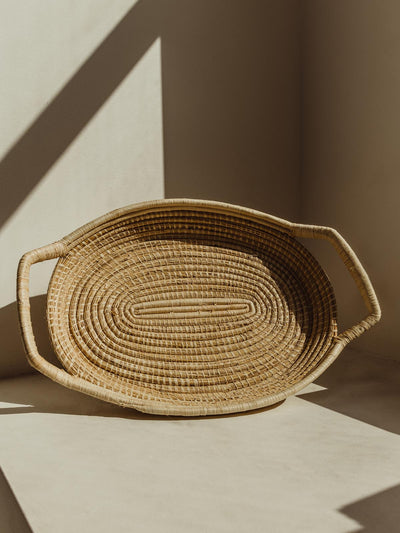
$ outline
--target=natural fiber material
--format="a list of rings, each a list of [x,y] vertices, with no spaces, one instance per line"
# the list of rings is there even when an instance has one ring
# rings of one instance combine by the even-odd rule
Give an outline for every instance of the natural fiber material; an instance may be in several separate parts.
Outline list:
[[[333,361],[348,342],[380,319],[379,305],[366,273],[350,248],[337,232],[328,228],[297,225],[251,210],[214,202],[187,200],[166,200],[127,207],[101,217],[54,244],[26,254],[19,265],[19,305],[21,325],[29,360],[40,371],[62,384],[103,399],[147,412],[178,415],[205,415],[247,410],[272,404],[301,389],[316,377]],[[316,260],[295,237],[326,238],[334,244],[361,290],[371,314],[363,321],[338,337],[334,294],[328,278]],[[51,365],[38,354],[34,341],[29,314],[28,284],[29,268],[34,262],[60,256],[49,286],[47,316],[53,346],[66,372]]]

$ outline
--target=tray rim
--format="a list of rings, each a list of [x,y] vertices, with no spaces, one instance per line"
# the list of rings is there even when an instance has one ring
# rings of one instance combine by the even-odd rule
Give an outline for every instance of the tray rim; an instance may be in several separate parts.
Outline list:
[[[161,209],[164,211],[186,209],[195,211],[199,210],[227,214],[232,213],[244,219],[252,219],[267,226],[273,226],[289,234],[291,234],[295,224],[287,220],[247,207],[214,200],[207,200],[183,198],[174,198],[170,199],[160,199],[131,204],[111,211],[88,222],[61,238],[59,242],[64,242],[67,248],[65,253],[87,234],[97,229],[101,226],[134,213],[143,214],[152,212],[156,212]]]
[[[225,414],[262,408],[279,402],[302,389],[323,373],[328,366],[333,362],[347,344],[379,321],[381,314],[379,304],[369,278],[355,254],[348,244],[337,231],[329,227],[298,224],[250,208],[217,201],[180,198],[155,200],[133,204],[112,211],[85,224],[56,242],[24,254],[19,265],[17,280],[18,308],[22,335],[29,363],[53,380],[69,388],[83,392],[109,402],[128,407],[132,407],[147,413],[182,416],[195,416]],[[225,405],[201,405],[185,406],[150,400],[141,400],[99,387],[81,378],[71,375],[47,362],[38,352],[34,337],[30,316],[29,293],[29,270],[33,263],[63,256],[82,238],[102,226],[136,212],[145,213],[161,209],[166,210],[188,209],[232,213],[241,216],[245,219],[254,219],[269,226],[274,226],[295,237],[326,239],[335,247],[356,283],[364,299],[369,315],[360,322],[333,339],[331,347],[313,372],[294,385],[279,393],[249,402],[233,402]]]

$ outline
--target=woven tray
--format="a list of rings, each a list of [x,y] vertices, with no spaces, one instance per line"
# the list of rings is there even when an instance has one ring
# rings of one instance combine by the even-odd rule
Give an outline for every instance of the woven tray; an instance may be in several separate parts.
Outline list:
[[[130,206],[112,212],[84,226],[57,242],[27,253],[21,259],[18,272],[18,298],[20,323],[28,360],[33,367],[60,384],[104,400],[150,413],[187,416],[230,413],[263,407],[280,401],[309,384],[333,362],[347,343],[368,329],[380,319],[380,308],[367,274],[346,241],[334,229],[295,224],[249,209],[221,203],[192,200],[163,200]],[[348,268],[363,296],[370,315],[338,336],[334,293],[324,270],[296,237],[326,239],[332,243]],[[32,330],[29,299],[29,271],[32,264],[59,257],[48,290],[47,318],[53,347],[65,370],[57,368],[39,355]]]

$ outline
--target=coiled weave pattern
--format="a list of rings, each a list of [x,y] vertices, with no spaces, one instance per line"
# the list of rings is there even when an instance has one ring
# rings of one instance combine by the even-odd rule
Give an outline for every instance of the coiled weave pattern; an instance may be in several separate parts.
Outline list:
[[[132,213],[86,234],[61,257],[53,274],[48,293],[48,322],[54,348],[67,372],[95,385],[141,402],[168,403],[171,412],[184,414],[186,407],[198,406],[198,413],[221,412],[233,402],[238,410],[244,410],[269,395],[278,394],[298,383],[313,371],[331,348],[337,333],[335,298],[329,280],[315,258],[288,232],[276,226],[248,219],[234,213],[181,208]]]

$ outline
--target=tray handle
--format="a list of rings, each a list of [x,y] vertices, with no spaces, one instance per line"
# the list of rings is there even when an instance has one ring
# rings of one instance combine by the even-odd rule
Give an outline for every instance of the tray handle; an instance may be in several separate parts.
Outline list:
[[[336,339],[345,345],[356,338],[369,329],[379,321],[381,317],[381,309],[375,292],[371,282],[364,268],[353,250],[339,232],[332,228],[319,226],[296,224],[292,225],[294,237],[305,238],[323,239],[328,241],[333,245],[356,284],[360,292],[369,314],[358,323],[342,332]]]
[[[50,363],[39,354],[36,343],[33,331],[30,308],[29,289],[29,281],[30,269],[33,264],[47,260],[57,258],[62,256],[65,250],[65,244],[60,241],[56,242],[28,252],[24,254],[19,263],[17,275],[17,299],[20,329],[28,361],[32,366],[52,379],[59,381],[63,381],[63,374],[68,374]]]
[[[64,242],[56,242],[25,253],[21,259],[18,266],[17,281],[17,299],[20,329],[28,361],[32,366],[53,379],[57,377],[58,371],[63,372],[50,363],[41,356],[38,351],[33,331],[30,309],[29,288],[29,279],[30,269],[33,264],[62,256],[65,248]]]
[[[31,266],[36,263],[60,257],[67,251],[67,245],[64,241],[59,241],[31,251],[24,254],[19,263],[17,277],[17,296],[19,320],[22,337],[28,361],[33,367],[52,380],[68,388],[82,392],[106,401],[112,401],[121,405],[125,405],[124,398],[119,394],[100,387],[79,377],[71,375],[64,370],[57,367],[49,362],[39,354],[36,343],[33,331],[30,309],[29,290],[29,276]]]

